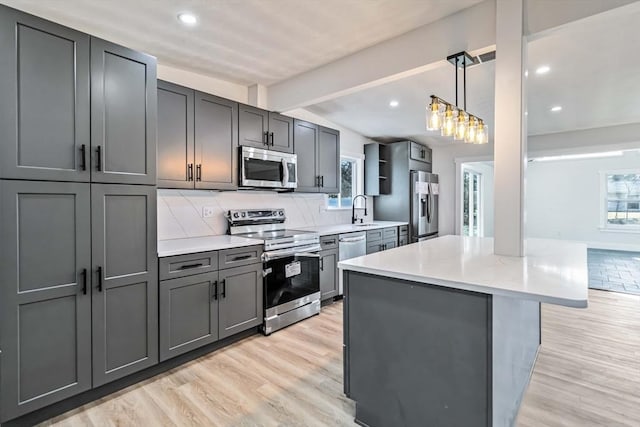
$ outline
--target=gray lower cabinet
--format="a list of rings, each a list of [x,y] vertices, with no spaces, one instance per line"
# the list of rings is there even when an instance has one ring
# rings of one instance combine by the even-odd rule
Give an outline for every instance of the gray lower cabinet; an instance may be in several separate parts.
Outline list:
[[[338,249],[334,249],[330,250],[325,250],[320,252],[320,283],[321,299],[323,300],[331,298],[338,295],[338,283],[339,285],[337,264],[339,259],[339,254]]]
[[[218,271],[206,273],[162,281],[160,285],[160,360],[163,361],[189,351],[218,340]]]
[[[91,195],[93,287],[92,292],[93,381],[94,387],[101,385],[158,363],[158,279],[156,229],[156,188],[148,186],[132,186],[91,184]]]
[[[0,422],[4,422],[79,393],[91,388],[91,265],[90,192],[90,184],[0,180],[0,350]]]
[[[91,37],[91,123],[92,165],[91,178],[92,182],[108,183],[156,185],[156,146],[157,100],[156,61],[154,57],[96,38]]]
[[[246,247],[160,258],[160,264],[163,277],[171,277],[170,271],[173,265],[184,277],[160,281],[160,360],[163,361],[259,325],[263,322],[263,285],[262,264],[260,260],[261,246]],[[218,271],[202,272],[202,268],[209,269],[215,266],[223,267]],[[228,268],[223,268],[235,263],[241,265]],[[259,254],[256,259],[254,253]]]
[[[383,229],[371,230],[367,232],[367,254],[369,254],[385,250],[392,249],[398,246],[398,227],[388,227]]]
[[[0,156],[0,178],[70,181],[89,181],[90,122],[89,117],[89,36],[85,34],[13,9],[0,5],[0,50],[2,57],[0,64]]]
[[[247,329],[260,325],[263,320],[263,288],[262,263],[232,268],[219,271],[219,339],[225,338]]]

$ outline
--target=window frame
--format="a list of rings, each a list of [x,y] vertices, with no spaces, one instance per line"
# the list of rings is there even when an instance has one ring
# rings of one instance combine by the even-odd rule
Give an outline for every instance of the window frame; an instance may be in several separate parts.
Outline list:
[[[640,168],[635,168],[633,169],[599,170],[600,180],[600,211],[599,215],[600,219],[600,224],[599,229],[603,232],[636,233],[640,233],[640,224],[636,225],[629,224],[625,225],[617,224],[610,224],[608,221],[608,205],[609,201],[608,192],[608,175],[615,175],[640,174]]]
[[[344,160],[355,163],[356,173],[354,177],[355,189],[355,194],[364,194],[364,154],[350,153],[341,153],[339,167],[341,172],[341,165]],[[337,211],[342,210],[351,210],[353,206],[342,206],[341,192],[336,194],[326,194],[325,199],[325,205],[327,210]],[[330,206],[329,201],[331,195],[337,195],[338,206]],[[356,209],[360,209],[364,208],[364,200],[359,198],[356,202]],[[340,187],[342,180],[340,171],[339,180]]]

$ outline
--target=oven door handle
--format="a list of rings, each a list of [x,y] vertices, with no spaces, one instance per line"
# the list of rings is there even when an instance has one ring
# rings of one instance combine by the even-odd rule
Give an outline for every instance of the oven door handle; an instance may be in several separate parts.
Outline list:
[[[315,244],[309,246],[293,248],[264,252],[263,251],[262,258],[263,262],[266,262],[277,259],[294,256],[302,256],[319,257],[319,255],[313,252],[319,252],[321,248],[319,244]]]
[[[282,187],[286,187],[288,183],[289,179],[289,175],[287,163],[286,159],[282,158],[281,160],[282,170],[282,179],[281,184],[282,182]]]

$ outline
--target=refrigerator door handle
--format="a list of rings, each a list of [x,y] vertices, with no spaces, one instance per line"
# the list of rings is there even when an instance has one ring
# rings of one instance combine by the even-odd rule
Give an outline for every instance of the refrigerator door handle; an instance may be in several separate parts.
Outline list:
[[[427,197],[426,208],[427,206],[427,222],[430,223],[431,223],[432,211],[432,199],[430,194],[428,194]]]

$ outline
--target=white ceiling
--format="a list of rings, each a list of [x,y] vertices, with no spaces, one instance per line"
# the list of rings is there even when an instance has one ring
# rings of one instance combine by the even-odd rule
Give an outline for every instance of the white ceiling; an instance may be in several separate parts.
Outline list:
[[[530,72],[527,80],[528,98],[528,133],[533,135],[640,122],[640,55],[634,53],[640,45],[640,2],[623,8],[624,12],[615,11],[572,23],[528,44],[528,65]],[[369,137],[392,137],[409,138],[436,145],[450,143],[450,138],[440,138],[436,133],[425,130],[425,111],[429,94],[435,94],[451,102],[455,100],[453,66],[443,61],[442,65],[425,73],[371,88],[309,107],[314,112]],[[494,111],[495,63],[491,62],[468,68],[467,99],[467,110],[489,122],[492,137]],[[539,65],[548,65],[552,70],[544,75],[536,75],[535,70]],[[388,104],[393,98],[401,104],[393,110]],[[562,106],[562,112],[552,113],[550,108],[556,105]]]
[[[258,83],[268,85],[317,67],[362,49],[439,19],[480,2],[479,0],[212,0],[0,0],[5,4],[139,50],[155,55],[161,63],[192,70],[242,84]],[[200,23],[192,28],[186,28],[177,21],[177,14],[188,10],[198,16]]]

